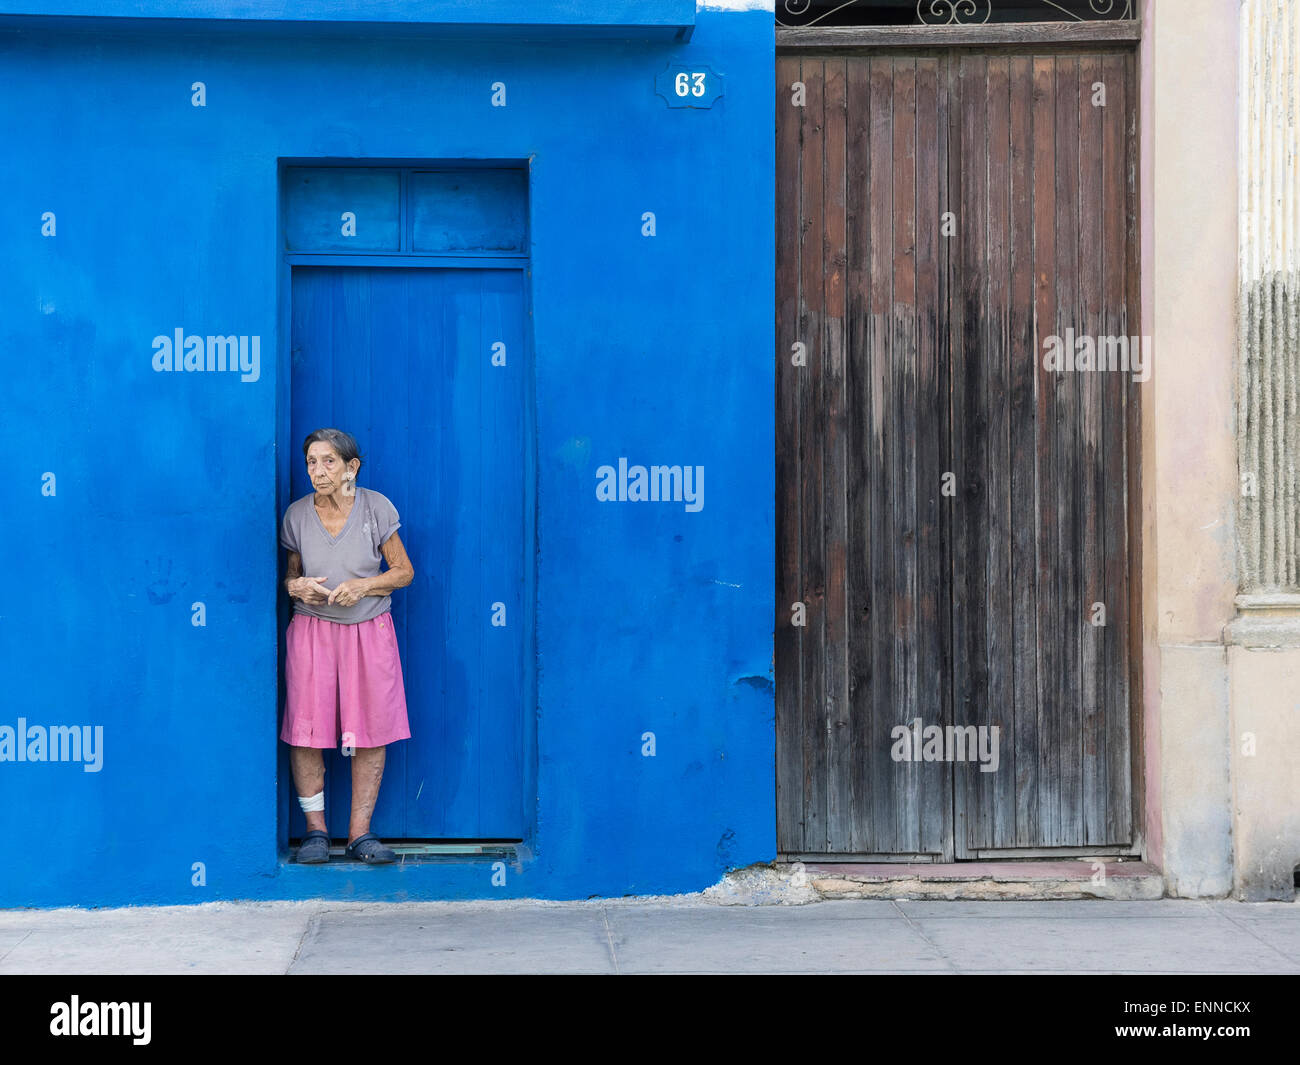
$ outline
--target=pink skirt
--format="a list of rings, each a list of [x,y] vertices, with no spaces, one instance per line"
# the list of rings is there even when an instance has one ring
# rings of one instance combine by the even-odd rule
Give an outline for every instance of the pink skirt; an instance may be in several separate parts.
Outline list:
[[[366,621],[349,625],[294,612],[286,633],[286,668],[287,703],[280,739],[293,746],[323,748],[339,746],[359,748],[379,747],[410,736],[402,672],[397,639],[390,611]]]

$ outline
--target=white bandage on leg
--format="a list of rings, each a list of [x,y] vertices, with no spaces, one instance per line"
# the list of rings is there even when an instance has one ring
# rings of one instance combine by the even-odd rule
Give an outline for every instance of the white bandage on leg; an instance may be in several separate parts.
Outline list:
[[[299,796],[298,799],[300,806],[304,812],[324,811],[324,793],[323,789],[315,795],[308,798]]]

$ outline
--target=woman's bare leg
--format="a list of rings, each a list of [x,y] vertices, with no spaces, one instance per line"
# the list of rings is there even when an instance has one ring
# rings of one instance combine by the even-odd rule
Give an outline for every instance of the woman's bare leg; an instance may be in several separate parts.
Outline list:
[[[309,798],[323,791],[324,773],[324,763],[321,749],[315,748],[291,746],[290,752],[292,773],[298,797]],[[314,830],[327,831],[324,811],[304,812],[308,831]]]
[[[349,844],[370,831],[370,821],[376,802],[385,764],[386,746],[369,748],[356,748],[353,756],[352,775],[352,806],[348,840]]]

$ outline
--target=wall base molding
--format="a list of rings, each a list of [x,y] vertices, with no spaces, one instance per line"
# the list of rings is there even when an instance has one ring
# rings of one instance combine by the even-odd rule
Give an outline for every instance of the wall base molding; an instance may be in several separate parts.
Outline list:
[[[1277,649],[1300,649],[1300,594],[1287,592],[1239,594],[1235,600],[1238,616],[1224,628],[1224,639],[1226,644],[1258,650]]]

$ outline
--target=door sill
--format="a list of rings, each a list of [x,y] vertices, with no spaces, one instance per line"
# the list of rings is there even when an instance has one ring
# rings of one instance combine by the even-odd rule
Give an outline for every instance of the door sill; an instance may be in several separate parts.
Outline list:
[[[455,841],[437,842],[384,840],[385,844],[397,854],[396,862],[388,864],[429,864],[469,858],[491,858],[512,861],[519,857],[520,841]],[[346,845],[331,843],[328,864],[363,866],[370,864],[346,854]],[[282,860],[282,864],[297,865],[298,843],[290,846],[287,858]]]
[[[849,864],[923,864],[939,863],[943,861],[942,855],[921,853],[900,854],[866,853],[783,852],[778,855],[777,862],[786,862],[816,863],[820,865]]]
[[[1046,861],[992,861],[941,863],[869,863],[803,862],[803,873],[815,891],[825,899],[862,898],[972,900],[1024,899],[1029,900],[1080,899],[1144,900],[1164,897],[1164,880],[1159,868],[1142,861],[1088,857]]]

